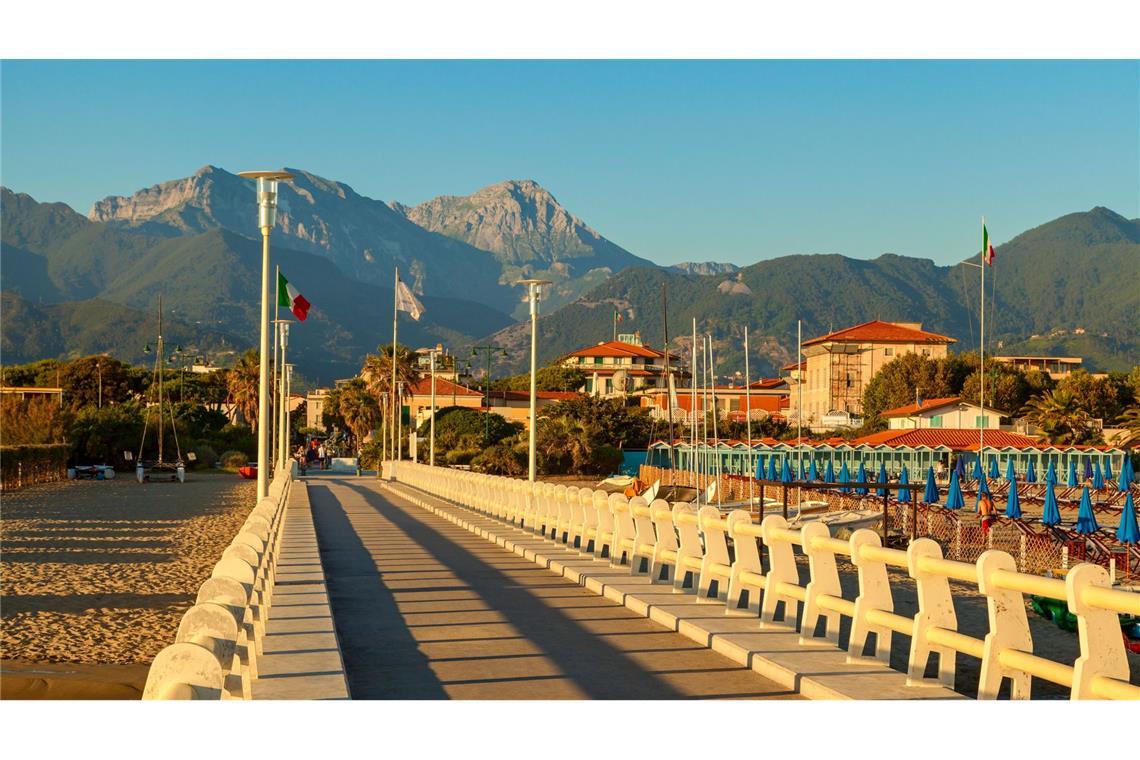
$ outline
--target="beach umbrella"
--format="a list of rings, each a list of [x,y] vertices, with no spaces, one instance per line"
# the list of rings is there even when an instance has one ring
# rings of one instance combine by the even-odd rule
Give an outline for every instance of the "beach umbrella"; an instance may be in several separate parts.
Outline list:
[[[1105,485],[1105,479],[1102,471],[1100,462],[1098,461],[1095,466],[1092,478],[1093,487],[1098,490],[1104,489]]]
[[[815,481],[819,481],[819,475],[815,458],[812,458],[810,465],[808,476],[808,480]]]
[[[1128,490],[1131,480],[1129,473],[1129,468],[1130,460],[1128,456],[1123,459],[1117,486],[1119,491],[1124,491]]]
[[[981,464],[981,455],[975,460],[974,466],[971,477],[972,479],[979,480],[983,478],[984,476],[983,470]]]
[[[1005,513],[1007,517],[1014,519],[1019,519],[1022,515],[1019,502],[1016,479],[1010,480],[1010,485]]]
[[[1090,458],[1085,457],[1084,462],[1084,480],[1088,480],[1092,478],[1094,474],[1092,464]]]
[[[897,492],[897,500],[901,503],[908,503],[911,501],[911,497],[909,489],[902,489]],[[899,477],[899,485],[905,485],[909,484],[908,470],[904,464]]]
[[[991,457],[989,467],[989,474],[988,472],[990,478],[996,478],[1000,477],[999,467],[998,464],[997,457]]]
[[[1106,482],[1112,481],[1114,476],[1111,467],[1111,460],[1107,458],[1104,462],[1104,478]]]
[[[1116,531],[1116,536],[1117,540],[1123,543],[1136,543],[1140,542],[1140,527],[1138,527],[1136,513],[1132,494],[1130,492],[1126,498],[1118,527]]]
[[[757,480],[761,480],[765,479],[764,456],[757,456],[756,465],[756,469],[755,476]]]
[[[1007,461],[1007,465],[1005,477],[1007,481],[1013,483],[1016,479],[1016,475],[1012,456]]]
[[[1123,468],[1127,470],[1126,484],[1130,487],[1135,478],[1134,468],[1130,457],[1126,457]]]
[[[933,467],[931,465],[928,470],[923,501],[929,504],[937,504],[939,500],[939,491],[937,486]]]
[[[824,478],[825,482],[836,482],[835,477],[834,469],[832,460],[829,459],[826,466]]]
[[[881,462],[877,480],[878,483],[882,483],[884,484],[888,482],[888,476],[886,471],[885,464]],[[883,488],[876,489],[876,495],[884,498],[887,494],[887,490]]]
[[[1090,534],[1095,532],[1099,529],[1092,506],[1089,489],[1086,485],[1082,491],[1077,520],[1075,528],[1076,532],[1084,534]]]
[[[838,478],[837,482],[845,484],[850,483],[850,477],[846,462],[843,462]],[[838,489],[843,493],[850,493],[851,489],[845,486]]]
[[[963,457],[959,456],[956,461],[955,468],[955,472],[959,478],[964,478],[966,474],[966,469],[965,462]]]
[[[1033,484],[1037,483],[1037,479],[1034,459],[1030,459],[1027,472],[1025,479],[1027,483]]]
[[[964,501],[956,470],[951,477],[948,496],[946,506],[949,509],[961,509],[964,505]]]
[[[802,458],[799,465],[799,480],[804,481],[808,479],[804,464]]]
[[[778,480],[778,475],[776,463],[776,456],[771,456],[769,459],[767,476],[767,480],[774,481]]]
[[[1058,525],[1061,521],[1061,518],[1054,490],[1054,483],[1047,480],[1042,520],[1042,524],[1048,526]]]
[[[1046,483],[1049,483],[1055,485],[1058,481],[1055,465],[1055,460],[1050,460],[1047,472],[1045,478]]]
[[[1070,459],[1068,472],[1067,483],[1068,487],[1076,487],[1078,483],[1075,460]]]
[[[987,479],[983,476],[978,482],[978,495],[985,494],[991,494],[991,493],[988,487]]]
[[[859,468],[856,475],[856,482],[863,483],[867,481],[866,470],[863,462],[860,462]],[[867,495],[869,490],[865,487],[856,487],[855,492],[860,495]]]
[[[793,475],[787,459],[785,458],[780,476],[781,483],[789,483],[793,481]]]

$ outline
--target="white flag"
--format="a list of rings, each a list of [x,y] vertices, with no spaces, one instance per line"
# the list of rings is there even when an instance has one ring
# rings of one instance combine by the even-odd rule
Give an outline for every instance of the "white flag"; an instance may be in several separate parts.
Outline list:
[[[396,306],[397,310],[407,312],[414,320],[418,321],[424,312],[424,307],[406,285],[401,281],[397,279],[396,298]]]

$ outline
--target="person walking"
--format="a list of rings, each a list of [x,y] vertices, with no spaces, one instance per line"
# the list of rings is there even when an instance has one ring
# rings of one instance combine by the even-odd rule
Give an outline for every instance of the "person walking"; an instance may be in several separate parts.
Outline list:
[[[983,535],[988,535],[992,525],[996,518],[996,508],[990,493],[983,493],[979,496],[978,511],[981,521]]]
[[[319,463],[319,467],[322,471],[325,469],[326,449],[325,443],[321,442],[317,449],[317,458]]]

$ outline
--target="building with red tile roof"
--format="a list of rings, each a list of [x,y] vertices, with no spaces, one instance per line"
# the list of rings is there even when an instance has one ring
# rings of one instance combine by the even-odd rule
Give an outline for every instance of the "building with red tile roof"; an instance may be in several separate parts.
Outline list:
[[[823,419],[828,416],[849,418],[852,424],[858,424],[863,411],[862,394],[872,377],[886,364],[901,355],[915,353],[934,359],[946,356],[949,345],[955,342],[954,338],[923,330],[921,324],[874,320],[808,340],[803,343],[804,360],[792,381],[802,382],[802,410],[795,409],[800,393],[798,388],[792,388],[790,416],[802,415],[805,426],[818,432],[831,426]]]
[[[604,341],[575,351],[565,356],[562,361],[563,365],[580,370],[587,377],[582,391],[589,395],[608,396],[622,396],[638,390],[667,387],[664,352],[643,344],[639,335],[635,333],[619,335],[617,340]],[[679,355],[669,354],[670,371],[674,377],[674,382],[680,385],[688,375]]]

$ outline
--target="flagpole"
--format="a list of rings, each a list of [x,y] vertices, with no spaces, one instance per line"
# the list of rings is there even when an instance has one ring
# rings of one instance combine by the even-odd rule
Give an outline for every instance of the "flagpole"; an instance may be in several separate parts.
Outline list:
[[[722,463],[719,448],[715,448],[719,441],[717,421],[719,416],[715,392],[715,363],[713,353],[713,345],[710,333],[708,339],[708,357],[713,418],[713,431],[715,466],[715,474],[717,485],[717,504],[721,504],[721,494],[719,486],[719,480],[722,474]]]
[[[981,253],[981,261],[980,334],[980,345],[979,349],[980,363],[980,393],[979,397],[981,412],[981,423],[979,427],[979,449],[978,454],[979,464],[983,477],[985,473],[983,460],[984,456],[984,434],[986,421],[985,412],[985,378],[984,357],[985,335],[985,280],[986,258],[988,251],[988,232],[985,225],[985,218],[983,214],[982,218],[983,230],[983,249]]]
[[[391,389],[391,411],[393,415],[397,414],[396,397],[396,357],[398,314],[398,301],[399,283],[398,266],[395,267],[394,287],[393,332],[392,350],[390,359],[392,368]],[[392,437],[392,456],[394,461],[399,461],[399,442],[394,419],[390,426]]]
[[[748,452],[749,509],[751,507],[754,496],[754,486],[755,474],[753,462],[753,455],[751,429],[750,379],[748,326],[744,325],[744,344],[745,392],[745,413],[746,437]]]
[[[667,283],[662,282],[663,331],[663,339],[664,361],[666,380],[666,398],[668,410],[669,447],[670,469],[676,469],[674,428],[673,421],[673,406],[672,401],[674,388],[672,374],[670,368],[668,323],[667,318]]]

